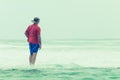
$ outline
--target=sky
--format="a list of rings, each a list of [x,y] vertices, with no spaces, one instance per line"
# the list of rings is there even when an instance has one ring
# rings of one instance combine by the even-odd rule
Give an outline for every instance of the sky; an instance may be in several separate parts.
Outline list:
[[[25,39],[24,32],[27,27],[31,24],[32,24],[31,20],[35,17],[39,17],[40,18],[40,22],[39,26],[40,26],[42,31],[41,34],[42,38],[45,39],[120,39],[120,9],[119,11],[120,5],[120,0],[0,0],[0,39]]]

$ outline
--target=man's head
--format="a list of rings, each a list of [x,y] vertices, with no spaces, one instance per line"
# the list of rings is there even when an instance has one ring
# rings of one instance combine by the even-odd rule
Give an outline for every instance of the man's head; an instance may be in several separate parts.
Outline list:
[[[38,24],[40,20],[38,17],[35,17],[34,20],[32,20],[33,23]]]

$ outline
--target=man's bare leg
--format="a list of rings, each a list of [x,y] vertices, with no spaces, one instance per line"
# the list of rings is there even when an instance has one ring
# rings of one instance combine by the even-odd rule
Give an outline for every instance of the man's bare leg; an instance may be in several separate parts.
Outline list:
[[[38,54],[34,53],[33,53],[31,58],[31,62],[33,66],[34,65],[36,60],[36,55]]]
[[[29,58],[29,63],[31,66],[32,62],[32,55],[30,55]]]

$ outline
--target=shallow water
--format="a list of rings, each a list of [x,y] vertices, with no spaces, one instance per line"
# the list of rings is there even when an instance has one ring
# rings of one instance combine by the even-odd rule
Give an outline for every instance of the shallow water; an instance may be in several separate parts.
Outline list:
[[[4,69],[0,69],[0,80],[28,80],[28,79],[31,80],[120,80],[120,76],[119,78],[120,72],[120,68],[104,68],[88,67],[82,67],[78,65],[59,65],[55,64],[53,65],[44,65],[43,67],[43,65],[35,67],[31,66],[27,67],[23,67],[19,68],[21,67],[10,68]]]
[[[34,66],[29,66],[28,60],[29,54],[28,43],[25,42],[27,41],[21,40],[1,40],[0,43],[0,55],[1,53],[0,60],[0,80],[47,80],[120,80],[120,76],[119,78],[120,72],[120,40],[63,40],[47,41],[43,41],[43,43],[42,50],[39,51],[37,56],[36,65]]]

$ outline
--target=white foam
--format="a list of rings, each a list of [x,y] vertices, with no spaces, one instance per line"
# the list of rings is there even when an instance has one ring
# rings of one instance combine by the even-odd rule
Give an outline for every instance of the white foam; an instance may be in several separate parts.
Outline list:
[[[120,64],[120,56],[119,51],[107,51],[91,50],[64,50],[64,49],[60,51],[58,50],[52,50],[42,49],[44,50],[40,50],[37,56],[36,65],[43,64],[77,64],[81,66],[88,67],[118,67],[120,66],[119,62]],[[0,60],[0,66],[10,66],[25,65],[29,65],[28,59],[29,55],[29,50],[27,48],[22,50],[20,49],[13,49],[15,48],[7,50],[0,50],[0,55],[1,53]]]
[[[119,46],[115,46],[113,41],[113,45],[111,46],[105,45],[101,45],[101,43],[93,44],[95,45],[89,44],[88,44],[84,42],[85,44],[78,46],[80,45],[73,46],[68,44],[68,45],[55,44],[51,45],[44,45],[43,43],[42,50],[40,50],[37,56],[36,65],[45,64],[76,64],[81,66],[90,67],[119,67],[120,65],[120,54]],[[28,45],[21,45],[3,44],[3,42],[0,46],[0,67],[3,66],[10,66],[25,65],[29,65],[29,52]],[[116,45],[116,42],[115,43]]]

